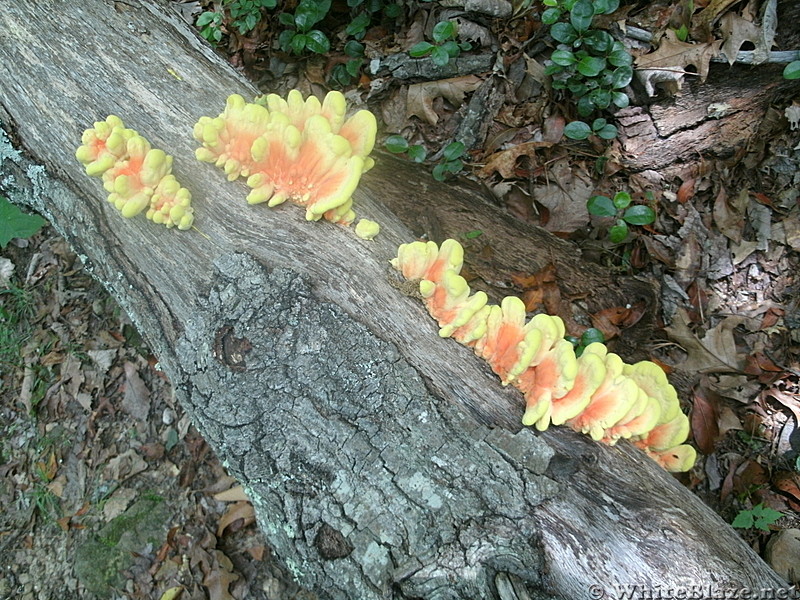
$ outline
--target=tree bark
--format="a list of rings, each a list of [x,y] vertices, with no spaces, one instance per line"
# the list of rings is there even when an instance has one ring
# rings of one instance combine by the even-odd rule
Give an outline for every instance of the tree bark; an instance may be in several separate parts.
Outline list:
[[[539,434],[520,428],[523,400],[515,390],[503,388],[482,362],[452,340],[442,339],[420,303],[397,292],[387,267],[399,244],[413,240],[413,234],[391,211],[391,199],[416,191],[427,206],[464,201],[459,188],[436,184],[419,170],[398,180],[379,168],[367,175],[356,197],[358,215],[378,220],[384,229],[374,243],[360,240],[349,230],[325,223],[308,224],[297,207],[248,207],[242,183],[228,183],[218,170],[194,160],[191,127],[201,115],[217,115],[230,92],[250,97],[256,92],[165,6],[157,2],[75,2],[6,0],[0,13],[0,120],[6,133],[0,141],[0,185],[11,200],[34,207],[50,220],[129,315],[152,348],[198,428],[251,495],[260,525],[275,553],[299,583],[326,598],[619,598],[638,585],[650,590],[707,586],[700,591],[771,588],[784,585],[725,522],[640,452],[624,443],[607,448],[562,428]],[[112,113],[175,157],[174,173],[193,191],[197,231],[170,231],[140,218],[124,220],[107,202],[99,180],[88,179],[73,155],[83,129]],[[589,299],[592,304],[624,295],[607,275],[575,259],[575,249],[537,229],[525,228],[530,244],[499,251],[510,269],[531,270],[551,260],[562,269],[565,289],[609,292]],[[488,231],[508,220],[488,204],[469,201],[459,222],[480,221]],[[656,307],[652,287],[639,284],[636,292]]]

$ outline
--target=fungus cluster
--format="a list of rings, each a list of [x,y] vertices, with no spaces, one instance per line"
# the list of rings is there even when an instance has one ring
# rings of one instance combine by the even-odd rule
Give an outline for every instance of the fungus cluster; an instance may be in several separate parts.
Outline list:
[[[230,181],[244,176],[251,190],[246,200],[252,204],[265,202],[272,208],[288,200],[305,207],[307,220],[325,219],[348,226],[355,218],[351,197],[361,177],[375,162],[368,156],[374,145],[377,128],[376,118],[369,111],[363,110],[346,119],[347,106],[344,95],[335,91],[329,92],[321,103],[314,95],[304,100],[300,91],[292,90],[285,99],[270,93],[251,104],[235,93],[228,98],[224,112],[215,118],[202,116],[194,128],[194,137],[203,145],[195,153],[199,160],[212,163],[223,169]]]
[[[181,186],[172,173],[172,158],[161,150],[152,148],[148,141],[134,130],[126,128],[119,117],[110,114],[105,121],[94,122],[94,128],[85,130],[82,137],[82,145],[76,150],[76,157],[85,167],[88,175],[102,177],[104,187],[109,193],[108,200],[128,219],[146,210],[146,217],[169,228],[176,226],[182,230],[190,229],[194,220],[190,192]]]
[[[688,471],[695,463],[696,451],[685,443],[689,432],[689,419],[681,412],[677,394],[658,365],[647,360],[629,366],[599,343],[590,344],[577,359],[572,344],[564,339],[565,327],[560,317],[538,314],[527,321],[524,303],[518,297],[505,297],[499,305],[489,305],[487,295],[480,291],[471,293],[468,283],[460,274],[463,261],[463,249],[457,241],[448,238],[439,248],[434,242],[416,242],[401,245],[392,264],[407,280],[418,280],[420,293],[429,312],[439,323],[441,336],[453,338],[487,361],[504,385],[512,384],[524,394],[526,405],[522,423],[544,431],[550,424],[565,425],[611,446],[621,439],[628,439],[666,469],[673,472]]]

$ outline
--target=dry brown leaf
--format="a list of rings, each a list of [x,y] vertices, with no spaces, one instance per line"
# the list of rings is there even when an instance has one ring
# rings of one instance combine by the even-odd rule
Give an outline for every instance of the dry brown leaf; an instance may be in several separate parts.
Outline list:
[[[215,549],[209,553],[214,559],[214,563],[210,568],[203,581],[203,585],[208,589],[210,600],[234,600],[234,597],[230,594],[229,585],[239,579],[239,575],[233,572],[233,565],[229,558],[220,551]]]
[[[722,42],[719,40],[708,43],[692,44],[678,40],[673,30],[668,30],[655,51],[638,57],[635,62],[637,76],[643,84],[650,96],[655,95],[654,84],[669,81],[674,82],[679,91],[681,87],[683,76],[687,73],[686,68],[691,65],[695,67],[701,83],[705,81],[708,74],[710,60],[717,55]]]
[[[214,499],[218,501],[229,502],[250,501],[242,485],[238,485],[227,490],[214,494]]]
[[[742,240],[742,233],[745,223],[745,215],[749,200],[749,191],[744,189],[733,199],[729,199],[725,189],[722,185],[716,198],[713,210],[714,219],[717,226],[721,233],[738,245]]]
[[[417,116],[434,126],[438,121],[439,117],[433,105],[435,99],[441,97],[445,99],[455,107],[459,106],[463,103],[465,94],[473,91],[479,87],[482,82],[481,78],[475,75],[464,76],[436,81],[413,84],[408,89],[406,117]]]
[[[502,178],[507,179],[518,177],[516,170],[517,161],[523,156],[528,157],[534,166],[538,164],[537,150],[552,147],[552,142],[527,142],[493,154],[489,156],[483,168],[478,172],[478,176],[484,178],[490,177],[493,173],[497,172]]]
[[[688,357],[685,363],[685,368],[695,371],[706,373],[719,372],[740,372],[743,367],[744,358],[737,350],[733,334],[733,329],[747,321],[747,317],[735,316],[727,317],[712,329],[708,330],[702,339],[698,338],[690,328],[691,320],[685,308],[678,308],[672,323],[666,330],[671,338],[681,345],[688,352]]]
[[[762,37],[762,30],[754,23],[745,19],[733,12],[728,12],[720,20],[720,29],[724,41],[721,48],[730,66],[734,63],[738,54],[739,50],[743,43],[747,42],[751,42],[754,46],[758,47]]]
[[[716,442],[720,435],[719,422],[719,397],[701,384],[693,390],[693,407],[691,413],[691,427],[694,440],[700,450],[705,454],[710,454],[714,452]]]
[[[707,39],[711,37],[711,31],[714,24],[725,11],[739,0],[712,0],[705,8],[694,15],[692,19],[693,26],[692,32],[694,39]]]
[[[150,392],[138,373],[137,367],[131,362],[126,362],[124,366],[125,377],[126,383],[121,405],[124,410],[138,421],[146,422],[148,418],[150,407]]]
[[[565,157],[552,162],[546,171],[547,179],[547,184],[533,186],[531,191],[534,199],[549,211],[549,219],[544,227],[552,232],[564,232],[571,233],[587,225],[590,219],[587,207],[587,202],[591,196],[594,189],[594,185],[591,179],[584,169],[571,163],[569,159]]]
[[[240,501],[229,506],[225,513],[219,519],[216,536],[221,537],[227,528],[237,521],[242,519],[243,523],[239,529],[255,521],[255,514],[253,505],[248,501]]]

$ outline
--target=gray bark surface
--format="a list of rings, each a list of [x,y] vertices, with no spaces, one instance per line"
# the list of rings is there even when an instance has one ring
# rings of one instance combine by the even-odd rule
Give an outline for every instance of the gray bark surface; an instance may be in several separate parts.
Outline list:
[[[374,243],[360,240],[349,230],[325,223],[308,224],[297,207],[248,207],[243,183],[228,183],[218,170],[194,160],[191,127],[201,115],[217,115],[230,92],[250,97],[256,92],[160,2],[81,2],[6,0],[0,13],[0,172],[0,189],[15,202],[32,206],[50,220],[139,327],[199,429],[229,469],[248,488],[261,527],[275,553],[299,583],[326,598],[615,598],[637,583],[652,590],[706,586],[705,591],[782,587],[780,579],[707,507],[640,452],[624,443],[610,449],[561,428],[538,435],[519,426],[523,402],[517,391],[502,388],[485,365],[467,349],[437,336],[435,325],[418,302],[397,292],[386,268],[398,245],[414,236],[383,203],[379,171],[368,175],[356,198],[358,215],[378,220],[384,229]],[[198,231],[171,232],[140,217],[126,221],[106,202],[100,181],[88,178],[73,155],[83,129],[112,112],[175,158],[174,174],[193,192]],[[559,241],[546,251],[561,264],[577,262]],[[500,218],[484,204],[486,222]]]

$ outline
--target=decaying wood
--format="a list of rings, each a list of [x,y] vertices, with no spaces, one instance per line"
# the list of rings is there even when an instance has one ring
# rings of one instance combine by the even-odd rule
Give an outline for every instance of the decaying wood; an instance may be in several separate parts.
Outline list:
[[[218,171],[194,160],[190,128],[200,115],[217,115],[230,92],[251,96],[256,91],[211,51],[167,7],[155,2],[73,2],[6,0],[0,13],[0,122],[11,137],[0,140],[0,178],[4,194],[45,214],[139,327],[202,434],[250,493],[261,527],[279,559],[301,584],[329,598],[577,598],[618,597],[631,587],[725,590],[781,587],[782,582],[711,510],[631,446],[604,447],[561,428],[541,435],[519,428],[522,400],[516,391],[502,388],[480,360],[451,340],[441,339],[420,303],[397,292],[386,265],[398,245],[415,235],[384,205],[381,190],[437,189],[430,205],[451,201],[459,188],[436,187],[420,172],[418,181],[399,181],[375,168],[356,197],[360,214],[380,221],[384,230],[374,243],[360,240],[349,230],[325,223],[307,224],[296,207],[247,207],[243,183],[227,183]],[[106,201],[100,182],[88,178],[72,155],[84,127],[112,112],[175,157],[175,173],[194,193],[198,231],[170,231],[139,218],[124,221]],[[533,244],[522,250],[516,241],[508,249],[509,268],[534,269],[542,260]],[[581,276],[568,246],[553,241],[547,259],[575,269],[567,278]],[[484,204],[471,206],[463,222],[505,222]]]

